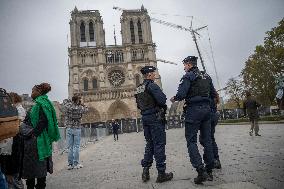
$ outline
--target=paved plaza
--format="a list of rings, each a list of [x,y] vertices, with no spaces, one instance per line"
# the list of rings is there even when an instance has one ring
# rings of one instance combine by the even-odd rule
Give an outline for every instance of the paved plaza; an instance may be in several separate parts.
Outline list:
[[[132,133],[119,135],[119,142],[113,142],[113,136],[109,136],[93,144],[89,144],[81,153],[81,160],[84,166],[81,170],[67,170],[67,154],[55,156],[55,172],[47,177],[47,189],[54,189],[134,189],[154,189],[158,188],[165,189],[211,188],[222,189],[228,188],[253,189],[261,188],[278,189],[284,188],[284,124],[265,124],[260,126],[260,131],[261,137],[249,136],[249,125],[218,125],[216,129],[216,139],[220,149],[220,157],[222,164],[222,169],[213,171],[214,178],[214,182],[205,182],[204,185],[194,185],[193,180],[196,174],[189,161],[184,134],[184,129],[175,129],[167,130],[167,144],[166,148],[167,162],[167,171],[171,171],[175,174],[173,180],[169,182],[159,184],[155,183],[157,172],[154,164],[150,171],[151,180],[145,184],[141,180],[141,175],[142,169],[140,163],[144,150],[144,138],[143,133]]]

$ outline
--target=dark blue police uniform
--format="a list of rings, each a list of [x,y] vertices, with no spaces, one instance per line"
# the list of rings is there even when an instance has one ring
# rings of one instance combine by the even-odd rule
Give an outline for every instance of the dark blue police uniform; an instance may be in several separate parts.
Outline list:
[[[144,79],[142,86],[146,86],[146,90],[153,96],[157,104],[151,108],[147,109],[141,111],[143,126],[146,143],[144,158],[141,162],[142,167],[151,167],[153,160],[153,154],[155,157],[157,170],[163,172],[166,168],[165,160],[166,160],[165,150],[166,140],[165,125],[162,119],[161,114],[163,110],[162,108],[166,106],[166,96],[161,90],[158,85],[151,80]]]
[[[214,92],[215,90],[211,78],[205,73],[200,71],[196,66],[197,57],[194,57],[194,59],[190,56],[189,58],[194,60],[188,60],[183,62],[195,61],[194,67],[193,67],[183,76],[179,85],[177,93],[174,98],[175,101],[181,101],[185,99],[186,103],[185,114],[185,136],[186,138],[188,151],[192,165],[196,169],[198,173],[204,172],[204,165],[200,154],[198,149],[197,142],[197,135],[199,129],[200,131],[204,145],[204,151],[205,157],[204,161],[206,165],[206,170],[210,173],[214,165],[214,160],[213,155],[211,135],[211,113],[210,104],[211,98],[214,98]]]
[[[144,79],[143,83],[138,86],[135,94],[137,106],[141,111],[144,133],[145,138],[146,142],[144,158],[141,160],[141,164],[145,171],[143,172],[142,176],[143,181],[145,182],[150,179],[149,176],[149,169],[153,162],[153,156],[155,157],[156,167],[158,171],[158,175],[157,182],[164,182],[172,179],[173,175],[172,173],[165,173],[166,168],[166,164],[165,162],[166,158],[165,151],[166,140],[165,123],[166,102],[167,98],[158,85],[152,80],[148,79]],[[145,67],[140,70],[143,75],[147,73],[153,72],[157,68],[150,66]],[[146,175],[146,178],[143,177]]]
[[[218,146],[215,139],[215,129],[218,123],[219,118],[219,114],[217,110],[217,105],[214,99],[211,99],[210,108],[211,106],[211,136],[213,152],[214,160],[214,167],[217,168],[221,168],[221,166],[219,158],[218,150]],[[199,138],[201,146],[204,146],[204,144],[202,140],[202,136],[201,134]],[[203,156],[204,159],[207,157]]]
[[[218,123],[219,118],[219,114],[217,110],[217,106],[214,100],[212,100],[211,107],[211,135],[213,151],[214,159],[215,160],[219,161],[218,147],[215,139],[215,129]]]

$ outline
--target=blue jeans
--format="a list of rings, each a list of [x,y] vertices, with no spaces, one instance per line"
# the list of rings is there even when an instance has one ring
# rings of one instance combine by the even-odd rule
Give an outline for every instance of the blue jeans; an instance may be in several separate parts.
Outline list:
[[[208,170],[212,169],[214,165],[214,161],[212,145],[211,132],[211,115],[210,106],[206,104],[192,104],[186,109],[185,136],[186,138],[188,151],[190,158],[191,163],[194,168],[199,169],[199,168],[204,166],[201,156],[198,149],[197,142],[197,135],[199,129],[200,131],[204,145],[204,161]]]
[[[67,135],[68,153],[68,164],[70,165],[77,166],[75,165],[79,164],[79,154],[80,148],[81,132],[81,128],[67,128]]]
[[[8,185],[6,181],[6,180],[5,176],[2,172],[0,167],[0,189],[8,189]]]
[[[146,142],[144,158],[141,162],[142,167],[151,167],[151,166],[153,162],[153,155],[155,158],[157,171],[162,173],[165,172],[166,166],[165,160],[166,160],[165,150],[166,140],[165,124],[163,124],[162,120],[159,120],[156,115],[157,114],[152,114],[150,115],[142,116],[143,126],[144,130],[144,134]]]

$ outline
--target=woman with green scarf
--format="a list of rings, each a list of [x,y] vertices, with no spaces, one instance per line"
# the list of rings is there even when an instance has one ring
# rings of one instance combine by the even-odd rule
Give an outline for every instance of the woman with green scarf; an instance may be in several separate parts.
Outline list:
[[[38,189],[44,189],[46,186],[46,180],[47,172],[51,173],[53,172],[52,153],[52,143],[60,139],[58,124],[54,107],[46,94],[52,89],[48,83],[43,83],[33,87],[31,96],[35,104],[33,105],[31,109],[28,113],[20,129],[20,133],[23,139],[22,164],[20,174],[21,178],[26,179],[27,189],[34,189],[34,187]],[[37,178],[37,184],[34,183]]]

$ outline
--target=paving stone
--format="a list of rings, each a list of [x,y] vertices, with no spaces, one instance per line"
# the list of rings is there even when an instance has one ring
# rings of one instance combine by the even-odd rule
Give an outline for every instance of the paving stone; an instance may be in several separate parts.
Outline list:
[[[140,163],[143,156],[145,143],[143,133],[131,133],[120,135],[119,142],[114,142],[111,135],[94,144],[90,144],[80,152],[80,158],[84,165],[83,169],[67,171],[67,154],[60,155],[56,155],[54,164],[55,170],[54,174],[48,176],[47,181],[47,189],[71,189],[76,188],[91,189],[111,189],[115,188],[128,189],[159,189],[171,189],[202,188],[223,189],[246,188],[250,189],[269,188],[284,188],[284,125],[277,125],[267,124],[260,126],[262,137],[248,136],[249,125],[225,125],[217,126],[216,131],[216,140],[218,144],[220,157],[222,164],[222,170],[213,170],[214,182],[206,182],[201,186],[193,184],[193,180],[197,174],[194,168],[191,166],[184,136],[184,129],[175,129],[167,130],[167,144],[166,148],[167,162],[167,170],[174,173],[173,181],[160,184],[155,183],[157,173],[154,162],[150,170],[151,178],[149,182],[145,183],[141,182],[141,175],[142,169]],[[203,151],[202,147],[198,145],[202,155]]]

